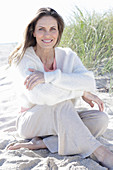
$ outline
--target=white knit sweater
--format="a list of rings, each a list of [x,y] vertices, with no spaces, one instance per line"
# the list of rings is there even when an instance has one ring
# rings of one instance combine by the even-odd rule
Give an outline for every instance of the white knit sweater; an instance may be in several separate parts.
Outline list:
[[[95,83],[94,76],[92,72],[87,70],[83,65],[79,57],[70,48],[66,48],[56,47],[55,50],[55,56],[56,60],[57,68],[55,71],[51,72],[45,72],[44,69],[43,64],[40,59],[35,53],[33,47],[28,47],[22,59],[18,65],[17,66],[13,64],[12,66],[13,72],[13,80],[15,81],[16,85],[16,91],[19,97],[19,102],[22,107],[27,107],[27,108],[31,107],[36,104],[41,105],[54,105],[60,102],[71,99],[75,99],[82,96],[84,91],[88,91],[90,92],[95,91]],[[30,91],[25,87],[24,82],[27,76],[32,73],[27,69],[29,68],[33,68],[44,73],[45,83],[37,85],[31,90]]]

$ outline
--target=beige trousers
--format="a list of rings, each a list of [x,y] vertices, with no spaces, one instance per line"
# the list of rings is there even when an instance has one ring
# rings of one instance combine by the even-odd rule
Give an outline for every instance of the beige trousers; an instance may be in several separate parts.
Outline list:
[[[43,106],[39,105],[35,105],[34,107],[27,111],[19,115],[17,119],[17,130],[20,136],[24,138],[25,139],[30,139],[36,136],[42,136],[44,142],[47,147],[52,153],[57,152],[61,155],[70,155],[77,154],[83,157],[83,158],[89,156],[102,144],[95,138],[104,133],[107,127],[108,123],[108,116],[103,112],[98,111],[96,110],[80,112],[77,112],[74,107],[71,101],[69,100],[52,106],[43,105]]]

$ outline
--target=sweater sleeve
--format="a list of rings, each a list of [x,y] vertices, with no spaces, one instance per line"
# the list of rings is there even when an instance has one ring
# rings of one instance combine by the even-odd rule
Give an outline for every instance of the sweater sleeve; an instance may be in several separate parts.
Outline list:
[[[73,72],[71,73],[65,73],[63,72],[59,69],[58,69],[53,72],[45,72],[44,75],[46,84],[47,83],[52,83],[52,84],[57,86],[57,87],[69,90],[80,91],[88,91],[90,92],[95,91],[96,88],[95,81],[94,77],[93,72],[87,70],[83,64],[82,63],[79,57],[73,52],[72,56],[73,54],[75,58],[73,65]]]
[[[60,88],[50,83],[45,83],[37,85],[31,90],[30,91],[25,87],[24,82],[27,76],[30,75],[31,72],[29,72],[28,68],[32,68],[36,69],[34,62],[28,61],[30,62],[26,61],[28,62],[20,62],[18,66],[17,66],[13,72],[15,74],[14,78],[18,88],[19,93],[23,93],[32,104],[37,104],[42,105],[44,104],[49,105],[53,105],[66,100],[70,99],[77,98],[83,95],[83,91],[73,91]]]

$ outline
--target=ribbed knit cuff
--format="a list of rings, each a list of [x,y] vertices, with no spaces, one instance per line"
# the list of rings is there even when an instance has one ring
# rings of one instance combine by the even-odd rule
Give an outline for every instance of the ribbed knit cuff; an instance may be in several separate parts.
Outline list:
[[[44,75],[45,83],[49,83],[54,81],[60,78],[61,74],[61,73],[60,69],[57,69],[57,70],[50,72],[44,72]]]

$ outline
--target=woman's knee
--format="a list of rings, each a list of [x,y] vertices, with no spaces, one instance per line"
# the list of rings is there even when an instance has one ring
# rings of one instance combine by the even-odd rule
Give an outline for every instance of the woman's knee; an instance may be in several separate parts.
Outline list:
[[[93,135],[96,137],[100,136],[101,135],[106,131],[108,124],[109,121],[108,116],[106,113],[98,111],[99,110],[91,110],[93,111],[89,111],[81,113],[80,112],[80,116],[84,123],[88,128],[92,134]]]
[[[16,128],[17,126],[17,131],[20,137],[24,138],[25,139],[29,139],[35,137],[32,129],[33,125],[32,127],[31,121],[27,121],[29,120],[22,118],[24,117],[19,117],[21,118],[17,119]]]
[[[107,114],[104,112],[100,112],[97,114],[100,114],[100,123],[102,126],[103,127],[107,128],[109,122],[109,118]]]
[[[109,120],[108,115],[104,112],[102,112],[98,111],[97,121],[96,119],[95,123],[95,127],[96,125],[95,132],[94,136],[97,137],[101,135],[103,135],[103,134],[107,129]]]
[[[24,138],[25,139],[30,139],[36,136],[33,135],[33,132],[32,134],[30,128],[29,128],[25,126],[24,126],[20,125],[22,126],[19,125],[17,129],[17,131],[20,137]]]

